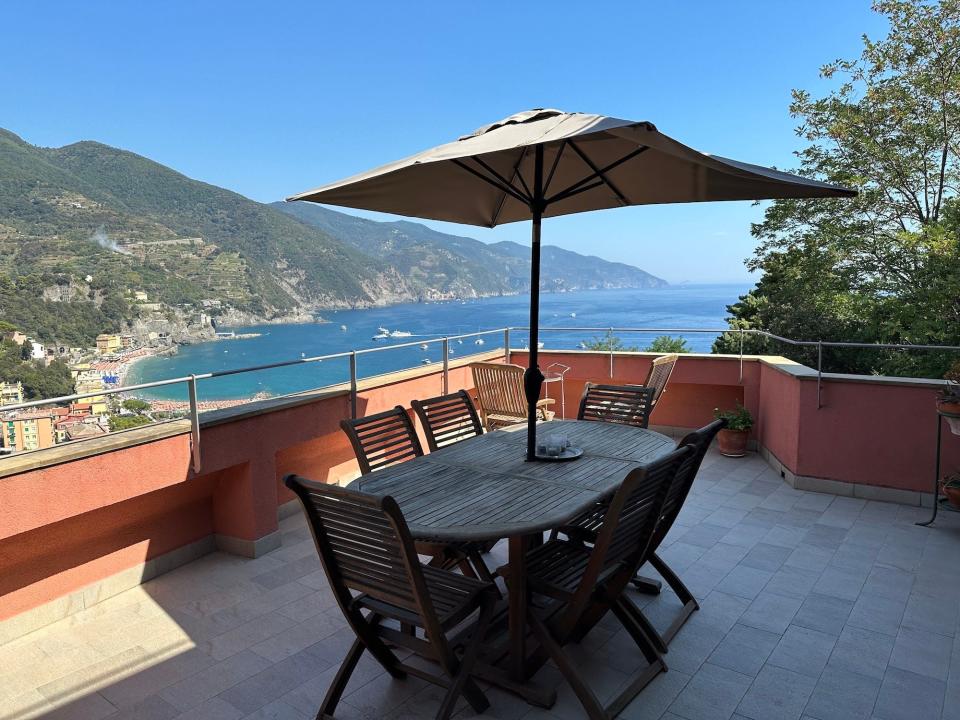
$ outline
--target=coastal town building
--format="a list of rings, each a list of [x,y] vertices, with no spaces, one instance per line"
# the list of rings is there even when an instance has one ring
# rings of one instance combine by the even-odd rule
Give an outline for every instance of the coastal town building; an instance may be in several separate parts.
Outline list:
[[[103,378],[100,372],[96,370],[86,370],[77,374],[74,387],[75,393],[82,394],[100,391],[104,389],[104,385]],[[105,395],[95,395],[83,399],[84,403],[90,404],[95,415],[105,415],[109,412]]]
[[[18,404],[24,402],[23,387],[21,382],[0,382],[0,406],[5,406]]]
[[[100,417],[96,416],[92,403],[73,403],[67,408],[61,407],[55,408],[51,411],[54,417],[54,435],[57,443],[63,442],[81,437],[90,437],[104,432]],[[81,430],[80,426],[96,426],[96,431]]]
[[[122,349],[128,349],[134,346],[135,342],[135,336],[131,334],[123,334],[120,336],[121,346]]]
[[[27,337],[24,333],[15,330],[6,332],[2,334],[3,339],[9,340],[21,346],[27,341]]]
[[[0,420],[0,427],[2,431],[0,435],[0,441],[5,448],[15,451],[25,451],[42,449],[52,447],[55,443],[52,415],[19,414]]]
[[[122,347],[122,341],[120,335],[116,334],[108,334],[104,333],[97,336],[96,341],[96,345],[98,353],[102,354],[118,352]]]
[[[27,340],[31,345],[31,359],[38,360],[45,360],[46,352],[44,345],[34,340]]]

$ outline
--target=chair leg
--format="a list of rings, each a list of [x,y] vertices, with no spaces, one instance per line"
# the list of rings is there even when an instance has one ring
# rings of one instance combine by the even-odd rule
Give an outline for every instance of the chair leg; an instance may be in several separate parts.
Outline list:
[[[494,578],[479,551],[470,551],[466,557],[472,570],[479,579],[485,582],[494,583]]]
[[[657,580],[643,576],[637,575],[629,581],[638,591],[644,594],[655,595],[660,594],[662,587],[662,583]]]
[[[694,612],[700,609],[694,596],[672,569],[655,553],[648,559],[652,565],[668,584],[683,605],[682,610],[667,629],[662,634],[664,642],[669,643],[680,629]]]
[[[454,709],[457,699],[462,693],[476,713],[483,713],[489,706],[489,701],[470,676],[476,662],[482,642],[487,630],[494,606],[494,602],[491,598],[481,606],[480,613],[471,638],[466,647],[463,658],[458,662],[452,656],[447,662],[452,671],[451,684],[443,700],[436,716],[437,720],[448,720]]]
[[[403,679],[408,675],[403,669],[401,663],[376,632],[376,628],[382,619],[379,615],[371,613],[365,620],[361,617],[358,623],[351,623],[359,641],[391,676],[397,679]]]
[[[350,678],[365,649],[363,642],[358,638],[352,645],[341,665],[332,683],[327,692],[315,720],[323,720],[333,717],[336,708]]]
[[[660,660],[660,655],[667,652],[667,647],[657,631],[638,608],[625,596],[621,596],[612,605],[613,612],[634,640],[649,662]]]
[[[528,621],[535,636],[540,644],[553,660],[582,704],[590,720],[609,720],[609,716],[593,692],[580,675],[578,669],[570,659],[542,621],[531,611],[528,615]]]
[[[457,566],[460,570],[462,575],[474,579],[478,579],[476,570],[471,562],[471,558],[465,556],[457,561]]]

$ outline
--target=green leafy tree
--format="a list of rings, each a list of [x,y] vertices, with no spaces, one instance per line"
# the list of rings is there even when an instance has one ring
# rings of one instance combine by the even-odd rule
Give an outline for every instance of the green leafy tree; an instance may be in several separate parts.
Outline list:
[[[22,382],[25,399],[30,400],[41,399],[73,394],[73,381],[68,367],[62,361],[54,361],[47,367],[41,363],[22,359],[20,346],[8,340],[1,340],[0,345],[0,382]]]
[[[635,352],[640,350],[637,346],[629,346],[625,345],[621,338],[615,335],[612,330],[608,330],[603,337],[596,337],[583,343],[584,349],[596,351],[611,352]]]
[[[140,415],[129,415],[125,416],[111,416],[109,419],[109,428],[111,432],[119,431],[141,426],[151,422],[150,418]]]
[[[801,121],[797,134],[809,144],[798,153],[800,174],[856,188],[860,193],[854,200],[776,200],[751,231],[760,244],[747,266],[763,275],[754,290],[729,307],[731,328],[754,328],[797,339],[956,345],[960,339],[960,213],[956,197],[960,165],[960,0],[876,0],[872,7],[889,20],[889,34],[879,41],[865,37],[860,58],[830,62],[820,72],[833,88],[820,98],[802,90],[794,91],[791,113]],[[825,366],[830,370],[940,376],[948,363],[946,354],[877,352],[865,350],[825,350]],[[812,363],[816,352],[752,338],[744,346],[750,352],[781,352],[802,362]],[[715,343],[715,352],[738,352],[740,335],[728,332]]]
[[[122,408],[137,414],[142,414],[150,410],[151,406],[148,402],[138,398],[127,398],[121,404]]]
[[[664,335],[655,338],[646,349],[646,351],[666,354],[675,353],[689,353],[690,349],[685,339],[681,337],[675,337]]]

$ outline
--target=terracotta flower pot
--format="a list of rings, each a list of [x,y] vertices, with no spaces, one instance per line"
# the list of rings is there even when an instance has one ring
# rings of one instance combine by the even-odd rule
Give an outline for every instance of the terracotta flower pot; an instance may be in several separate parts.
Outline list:
[[[960,402],[938,400],[937,405],[938,411],[943,414],[950,428],[951,432],[955,435],[960,435]]]
[[[956,475],[952,475],[943,478],[941,482],[941,491],[943,495],[947,497],[949,503],[960,510],[960,478]]]
[[[746,455],[747,440],[749,431],[725,429],[719,431],[718,438],[719,450],[722,455],[729,457],[742,457]]]

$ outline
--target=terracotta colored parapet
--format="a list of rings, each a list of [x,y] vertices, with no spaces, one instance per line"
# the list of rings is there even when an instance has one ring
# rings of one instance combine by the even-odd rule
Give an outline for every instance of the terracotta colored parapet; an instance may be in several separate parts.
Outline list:
[[[98,439],[0,460],[0,621],[46,606],[48,622],[99,600],[123,584],[107,585],[120,574],[132,584],[215,547],[248,556],[256,556],[279,546],[277,508],[293,498],[279,480],[291,471],[326,482],[345,482],[358,473],[353,454],[337,424],[350,414],[349,388],[343,385],[202,414],[200,441],[202,464],[199,474],[192,471],[189,422],[181,421],[144,427]],[[668,388],[652,418],[652,425],[676,429],[700,427],[712,418],[713,408],[743,403],[756,418],[753,440],[785,478],[799,487],[868,497],[875,490],[880,498],[915,501],[930,490],[933,479],[935,381],[824,374],[819,403],[816,372],[783,358],[685,355],[680,358]],[[595,352],[547,350],[541,354],[542,368],[556,361],[571,366],[563,384],[566,416],[575,417],[584,382],[641,383],[655,355],[647,353],[614,353]],[[442,392],[442,371],[436,365],[360,381],[357,410],[364,415]],[[449,389],[473,388],[467,362],[502,357],[502,352],[492,351],[451,363]],[[960,439],[944,431],[944,470],[960,467]],[[511,361],[523,365],[528,354],[513,350]],[[551,383],[549,393],[557,399],[561,384]]]

